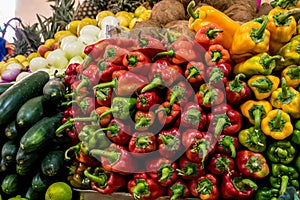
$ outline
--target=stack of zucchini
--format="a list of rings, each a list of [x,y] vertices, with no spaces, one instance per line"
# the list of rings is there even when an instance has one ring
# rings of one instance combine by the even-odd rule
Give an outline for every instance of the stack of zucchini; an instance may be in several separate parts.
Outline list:
[[[63,181],[68,176],[63,175],[67,170],[64,169],[64,152],[68,145],[67,138],[57,138],[54,131],[61,125],[62,115],[59,100],[63,98],[65,91],[62,79],[56,77],[50,78],[48,73],[41,71],[37,71],[24,78],[20,81],[10,85],[4,84],[1,89],[0,102],[0,146],[1,144],[0,171],[1,195],[6,199],[19,195],[30,200],[39,199],[44,199],[44,195],[47,188],[51,183],[58,181]]]

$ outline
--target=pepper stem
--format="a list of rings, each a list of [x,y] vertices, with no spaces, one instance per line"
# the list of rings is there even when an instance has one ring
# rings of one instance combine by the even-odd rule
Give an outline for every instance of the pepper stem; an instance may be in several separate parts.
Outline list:
[[[138,56],[128,56],[128,55],[127,53],[126,58],[128,62],[128,65],[131,66],[136,66],[136,65],[139,61],[137,57]]]
[[[113,109],[110,109],[102,113],[99,117],[99,119],[100,119],[105,116],[109,114],[113,113]]]
[[[288,98],[289,97],[288,94],[288,89],[286,85],[286,81],[284,77],[282,77],[281,82],[282,94],[283,98]]]
[[[187,9],[187,13],[194,19],[198,19],[199,17],[199,15],[193,11],[193,7],[194,8],[196,4],[195,5],[195,1],[192,1],[188,4]]]
[[[56,136],[60,137],[63,135],[61,134],[65,129],[73,127],[74,123],[70,118],[69,120],[56,129],[56,130],[55,132]]]
[[[288,185],[289,179],[290,178],[286,175],[283,175],[281,178],[281,182],[280,186],[279,195],[282,195],[285,191]]]
[[[174,57],[175,55],[175,50],[171,48],[170,50],[157,53],[152,59],[152,61],[158,60],[156,59],[163,56],[167,56]]]
[[[215,137],[219,136],[217,135],[220,134],[223,129],[223,128],[226,123],[226,119],[224,118],[219,118],[217,121],[215,128],[214,135]]]
[[[220,60],[222,59],[223,55],[219,50],[213,50],[212,53],[211,60],[212,62],[216,62],[216,63]]]
[[[277,114],[275,117],[274,124],[273,125],[275,129],[279,129],[281,126],[281,110],[279,110],[278,109]]]
[[[90,180],[97,183],[100,186],[105,186],[107,183],[107,176],[103,173],[102,173],[97,176],[92,174],[87,170],[89,169],[85,169],[84,171],[84,175]]]
[[[203,104],[207,105],[208,104],[212,103],[213,100],[212,99],[213,92],[212,89],[210,89],[204,94],[203,99]]]
[[[279,147],[278,146],[275,150],[275,151],[279,157],[284,158],[288,157],[288,151],[285,149],[283,149]]]
[[[253,181],[249,179],[243,179],[241,182],[246,185],[247,185],[251,188],[255,190],[258,188],[257,184]]]
[[[79,94],[80,93],[80,89],[84,87],[84,86],[88,86],[90,84],[90,80],[86,77],[84,76],[80,77],[82,78],[81,81],[76,88],[76,94]]]
[[[229,138],[231,136],[227,137],[225,136],[222,140],[222,145],[226,146],[227,148],[228,146],[231,151],[231,157],[235,158],[236,156],[236,150],[233,142],[235,142]]]
[[[273,55],[275,56],[271,56],[265,59],[264,58],[263,66],[265,67],[269,67],[272,61],[281,59],[282,57],[279,55]]]
[[[179,100],[186,98],[186,91],[183,87],[179,86],[175,86],[172,90],[171,92],[170,101],[170,105],[173,105],[175,103],[176,99]]]
[[[173,186],[172,191],[172,195],[170,199],[171,200],[175,200],[183,196],[184,194],[184,188],[185,190],[184,186],[183,186],[180,184],[175,184],[177,185]]]
[[[300,13],[300,9],[291,9],[293,10],[288,10],[286,13],[278,15],[276,19],[279,23],[280,24],[285,24],[286,20],[291,16],[297,14],[299,14]]]
[[[157,87],[162,84],[163,81],[162,80],[160,77],[154,77],[150,83],[144,87],[143,88],[141,91],[141,93],[147,92],[148,91],[152,89]]]
[[[94,86],[93,89],[97,91],[98,89],[107,88],[112,87],[110,88],[115,88],[117,85],[118,81],[116,77],[114,77],[112,81],[104,83],[100,83],[100,84]]]
[[[209,28],[206,32],[206,36],[210,39],[212,40],[213,39],[217,37],[217,33],[224,32],[222,31],[224,30],[220,29]]]
[[[191,67],[190,67],[188,71],[189,73],[187,78],[186,79],[188,80],[194,76],[200,74],[199,70],[197,70],[199,69],[194,66],[193,66]]]
[[[146,127],[150,126],[150,119],[144,116],[140,116],[142,117],[139,117],[137,123],[135,123],[135,129],[140,129],[138,128]]]
[[[111,166],[112,166],[117,162],[119,161],[121,154],[120,152],[113,151],[109,151],[98,149],[93,149],[91,150],[90,151],[90,155],[94,157],[104,157],[109,160]]]
[[[68,154],[69,154],[70,150],[71,151],[75,152],[75,155],[79,154],[80,148],[81,143],[79,143],[75,145],[70,147],[65,151],[64,156],[65,160],[70,160],[71,159]]]
[[[267,81],[265,80],[261,82],[257,82],[257,81],[251,83],[251,86],[254,87],[264,90],[268,89],[269,87],[269,85]]]
[[[232,91],[237,92],[237,93],[241,91],[242,90],[244,86],[242,82],[239,80],[242,78],[246,78],[245,74],[240,73],[238,74],[234,77],[234,80],[229,83],[230,85],[231,92]]]
[[[158,180],[159,182],[164,181],[168,179],[169,176],[170,178],[170,175],[171,171],[169,167],[164,167],[161,172],[162,172],[161,178]]]
[[[253,114],[254,118],[254,125],[255,129],[260,129],[261,117],[262,114],[260,109],[255,109],[252,114]]]
[[[268,19],[266,15],[264,18],[264,20],[259,28],[255,29],[252,29],[251,34],[250,32],[250,36],[253,41],[253,42],[258,43],[262,42],[264,39],[264,32],[268,22]]]
[[[261,142],[260,141],[260,137],[257,135],[250,137],[251,142],[259,146],[263,147],[265,145]],[[258,131],[258,129],[253,130],[256,131]]]
[[[111,125],[111,126],[104,128],[98,129],[102,131],[106,131],[115,132],[119,130],[117,129],[119,129],[117,125]]]
[[[224,73],[222,72],[221,68],[214,68],[212,72],[211,74],[210,72],[209,82],[217,82],[223,78],[224,77]],[[215,62],[214,60],[211,61]]]
[[[141,195],[145,192],[146,188],[146,186],[144,182],[141,182],[137,183],[134,187],[133,192],[135,200],[136,199],[141,199]]]

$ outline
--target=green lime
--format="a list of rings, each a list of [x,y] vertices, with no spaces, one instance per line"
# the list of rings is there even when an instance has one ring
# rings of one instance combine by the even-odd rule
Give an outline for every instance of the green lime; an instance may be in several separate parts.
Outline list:
[[[63,182],[56,182],[52,184],[47,188],[45,195],[45,200],[72,200],[72,190],[70,186],[67,183]]]

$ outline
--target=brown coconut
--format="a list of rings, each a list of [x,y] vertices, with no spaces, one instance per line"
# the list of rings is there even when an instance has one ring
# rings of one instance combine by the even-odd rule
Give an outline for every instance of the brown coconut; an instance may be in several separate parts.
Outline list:
[[[193,40],[195,36],[195,32],[189,29],[188,24],[189,24],[188,20],[178,20],[170,22],[163,27],[166,29],[168,29],[174,32],[179,33],[179,34],[189,38]]]
[[[224,11],[230,7],[233,3],[233,0],[203,0],[202,2],[211,6],[223,12]]]
[[[255,18],[256,14],[252,9],[250,5],[245,3],[241,3],[237,4],[234,4],[229,7],[229,8],[224,11],[224,13],[232,19],[239,22],[240,23],[244,23],[251,20]]]

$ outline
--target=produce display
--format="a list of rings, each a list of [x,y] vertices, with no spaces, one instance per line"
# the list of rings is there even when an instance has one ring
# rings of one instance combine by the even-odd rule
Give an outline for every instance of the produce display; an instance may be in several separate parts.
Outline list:
[[[27,72],[26,76],[8,80],[0,85],[0,126],[2,135],[1,146],[1,199],[79,199],[80,191],[95,192],[105,196],[111,194],[130,194],[133,199],[157,199],[161,198],[176,199],[269,199],[299,199],[300,146],[300,72],[298,47],[300,42],[298,22],[300,13],[298,3],[293,1],[272,1],[266,13],[258,12],[260,4],[249,1],[225,3],[219,1],[187,2],[171,0],[152,2],[125,1],[121,4],[102,1],[94,7],[95,1],[85,0],[65,29],[57,32],[28,57],[20,55],[10,60],[0,75],[8,77],[21,72]],[[232,13],[233,9],[243,6],[252,17],[235,20],[240,14]],[[144,11],[147,18],[139,19]],[[113,27],[108,34],[109,25]]]

